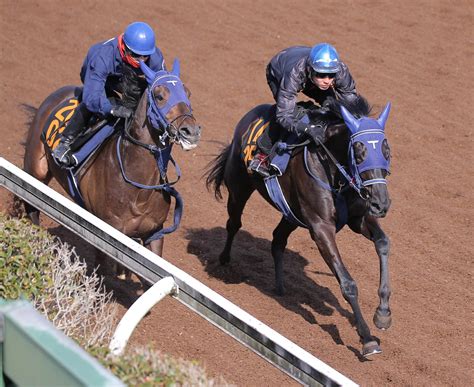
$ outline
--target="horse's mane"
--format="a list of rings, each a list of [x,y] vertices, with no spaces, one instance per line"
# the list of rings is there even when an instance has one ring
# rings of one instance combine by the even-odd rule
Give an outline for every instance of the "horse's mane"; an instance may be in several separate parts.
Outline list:
[[[121,103],[125,106],[131,109],[135,110],[139,102],[142,95],[147,87],[147,83],[145,78],[141,72],[126,64],[124,64],[123,69],[123,74],[121,83],[122,93],[122,98]]]
[[[322,108],[318,108],[310,110],[310,117],[312,122],[320,122],[328,125],[341,123],[344,122],[341,111],[341,106],[344,106],[355,118],[368,117],[373,109],[362,95],[357,95],[356,97],[346,101],[337,100],[335,97],[328,97],[325,101]]]
[[[336,125],[344,122],[341,111],[341,106],[343,106],[350,111],[353,116],[357,118],[368,117],[372,111],[372,107],[362,95],[357,95],[356,97],[346,101],[340,101],[333,97],[329,97],[325,100],[322,109],[315,106],[309,108],[307,112],[308,112],[311,122],[324,124],[325,126]]]

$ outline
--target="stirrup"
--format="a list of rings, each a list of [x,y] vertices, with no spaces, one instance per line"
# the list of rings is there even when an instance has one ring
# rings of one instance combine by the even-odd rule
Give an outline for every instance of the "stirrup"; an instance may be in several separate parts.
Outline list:
[[[75,161],[73,157],[71,157],[70,153],[71,151],[70,146],[73,142],[71,140],[63,139],[66,141],[61,141],[57,146],[52,152],[52,156],[58,165],[68,168],[75,166]]]
[[[266,157],[262,160],[258,158],[254,157],[251,161],[248,167],[249,172],[252,173],[257,173],[263,177],[268,177],[270,176],[270,172]]]

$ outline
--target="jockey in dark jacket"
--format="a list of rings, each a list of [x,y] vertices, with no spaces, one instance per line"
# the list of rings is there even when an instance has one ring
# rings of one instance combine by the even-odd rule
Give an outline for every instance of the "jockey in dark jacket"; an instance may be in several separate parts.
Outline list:
[[[297,95],[301,92],[315,101],[318,105],[323,106],[326,99],[331,96],[339,100],[348,100],[357,97],[355,83],[346,65],[340,61],[339,56],[334,47],[326,43],[321,43],[312,47],[296,46],[285,49],[273,57],[267,67],[266,75],[269,86],[276,102],[276,122],[289,133],[294,133],[299,136],[304,134],[320,142],[324,137],[324,128],[310,124],[307,119],[298,118],[296,109]],[[257,172],[264,176],[269,176],[267,156],[259,148],[249,166],[249,170]],[[258,140],[259,147],[268,150],[272,145],[267,130]]]
[[[62,140],[53,152],[53,156],[61,165],[70,166],[73,161],[68,155],[71,144],[83,129],[93,114],[105,117],[110,116],[128,118],[134,113],[131,109],[117,103],[113,97],[115,92],[119,90],[123,72],[127,66],[137,72],[140,71],[139,60],[146,62],[149,67],[155,71],[166,69],[162,53],[155,43],[155,34],[148,24],[141,22],[134,22],[128,26],[123,34],[103,42],[94,45],[90,48],[84,61],[80,74],[83,85],[82,100],[64,130]]]

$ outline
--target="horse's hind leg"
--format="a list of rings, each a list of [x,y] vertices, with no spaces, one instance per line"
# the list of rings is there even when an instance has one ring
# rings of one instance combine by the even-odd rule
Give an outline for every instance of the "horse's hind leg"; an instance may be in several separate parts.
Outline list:
[[[360,221],[352,220],[349,225],[353,231],[361,234],[370,240],[374,242],[375,248],[379,258],[380,266],[380,274],[378,294],[379,296],[379,305],[376,310],[373,319],[375,326],[380,329],[388,329],[391,325],[392,321],[391,312],[389,304],[389,300],[391,293],[389,274],[388,261],[390,249],[390,241],[381,228],[377,219],[367,215],[366,217],[357,219]]]
[[[298,227],[288,221],[283,217],[278,225],[273,232],[273,238],[271,248],[273,259],[274,259],[275,271],[276,293],[281,296],[284,294],[283,261],[284,255],[284,251],[286,247],[289,235]]]
[[[226,225],[227,235],[226,243],[224,249],[220,255],[219,258],[221,264],[226,264],[230,262],[230,253],[234,237],[242,225],[241,220],[242,213],[246,203],[254,190],[252,186],[244,181],[237,178],[231,182],[230,181],[226,183],[229,193],[227,208],[229,218]]]
[[[28,173],[46,185],[50,182],[52,175],[49,170],[47,161],[43,146],[39,138],[39,133],[37,138],[31,138],[25,149],[24,164],[24,171]],[[39,225],[39,210],[27,202],[23,200],[26,214],[33,224]]]

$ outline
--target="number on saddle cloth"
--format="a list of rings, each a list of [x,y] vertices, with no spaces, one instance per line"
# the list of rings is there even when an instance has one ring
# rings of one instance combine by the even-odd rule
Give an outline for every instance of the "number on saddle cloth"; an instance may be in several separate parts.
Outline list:
[[[264,133],[268,128],[270,124],[270,120],[269,120],[264,117],[259,117],[251,123],[247,129],[242,136],[242,148],[241,157],[247,167],[255,155],[258,147],[257,141]]]
[[[41,134],[41,137],[45,144],[52,150],[56,148],[60,142],[62,135],[67,123],[71,118],[79,104],[79,101],[75,96],[64,101],[60,104],[53,110],[48,118]]]

